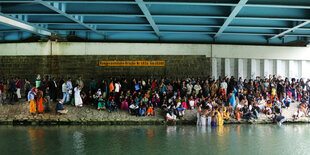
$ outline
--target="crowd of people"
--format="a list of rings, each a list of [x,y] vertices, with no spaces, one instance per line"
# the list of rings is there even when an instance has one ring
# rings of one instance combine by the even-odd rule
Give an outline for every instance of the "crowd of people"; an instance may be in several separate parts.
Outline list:
[[[58,101],[57,108],[57,112],[62,113],[68,112],[63,109],[63,104],[71,104],[81,108],[84,105],[89,105],[99,110],[106,110],[109,112],[120,110],[128,111],[131,115],[140,116],[155,115],[155,108],[162,109],[166,114],[168,120],[182,119],[187,110],[197,109],[197,124],[202,125],[209,124],[215,126],[221,124],[226,120],[233,118],[238,120],[242,118],[245,119],[255,119],[259,118],[261,114],[272,115],[276,114],[273,118],[281,115],[283,108],[289,108],[292,102],[299,102],[298,111],[294,114],[294,118],[298,118],[308,116],[310,107],[309,104],[310,80],[282,78],[281,76],[271,75],[266,78],[257,77],[249,80],[240,78],[228,77],[220,78],[216,80],[209,78],[204,79],[198,78],[189,78],[172,80],[167,78],[157,79],[137,79],[135,78],[129,79],[117,77],[98,81],[92,78],[87,87],[80,75],[74,82],[71,78],[57,80],[53,77],[47,76],[42,78],[39,73],[33,83],[25,78],[24,89],[26,98],[30,103],[30,113],[49,111],[49,101]],[[0,83],[0,104],[7,95],[10,104],[21,98],[20,91],[22,88],[21,82],[19,78],[13,78],[9,80],[2,80]],[[61,97],[61,100],[56,100]]]

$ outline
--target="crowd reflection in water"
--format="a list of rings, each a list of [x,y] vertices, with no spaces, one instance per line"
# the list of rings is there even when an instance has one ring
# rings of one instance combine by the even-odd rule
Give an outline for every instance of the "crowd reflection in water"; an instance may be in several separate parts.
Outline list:
[[[44,130],[42,129],[29,129],[28,131],[29,137],[31,144],[31,148],[32,154],[44,154],[46,150],[44,134]]]
[[[85,141],[83,132],[77,131],[75,131],[73,135],[73,140],[74,142],[73,146],[74,144],[75,153],[77,154],[81,154],[85,151],[84,150]]]

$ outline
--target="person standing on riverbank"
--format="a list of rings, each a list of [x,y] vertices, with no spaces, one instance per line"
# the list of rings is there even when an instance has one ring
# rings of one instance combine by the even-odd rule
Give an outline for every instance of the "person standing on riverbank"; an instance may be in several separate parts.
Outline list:
[[[56,102],[57,96],[57,88],[56,77],[53,77],[51,81],[50,79],[48,86],[49,86],[50,94],[50,98],[55,102]]]
[[[84,83],[81,76],[80,75],[76,81],[76,85],[79,85],[81,87],[81,91],[84,87]]]
[[[20,93],[22,86],[22,85],[19,77],[16,77],[16,91],[17,99],[21,99],[21,91]]]
[[[15,80],[16,79],[12,78],[11,79],[9,82],[8,92],[9,98],[9,104],[13,105],[13,100],[16,101],[17,101],[16,90],[16,85]]]
[[[41,83],[41,78],[40,74],[38,74],[36,79],[35,80],[35,87],[38,88],[40,87]]]
[[[43,113],[44,109],[43,105],[43,101],[45,101],[46,103],[46,101],[43,96],[43,93],[40,89],[37,93],[37,112],[39,113]]]
[[[28,92],[30,91],[31,85],[28,79],[26,77],[25,81],[24,88],[26,101],[28,101]]]
[[[67,82],[68,96],[68,100],[69,104],[73,102],[71,102],[72,98],[73,90],[73,86],[71,80],[73,80],[69,77]]]
[[[75,106],[78,107],[82,107],[83,106],[83,102],[81,97],[80,94],[82,88],[80,87],[82,86],[77,85],[74,89],[74,96]]]
[[[36,107],[35,98],[34,98],[36,94],[35,89],[33,89],[29,91],[28,94],[28,99],[30,106],[30,112],[31,114],[35,114],[36,112]]]
[[[69,103],[69,99],[68,88],[67,81],[64,81],[64,83],[62,85],[63,99],[62,100],[65,105],[68,101]]]

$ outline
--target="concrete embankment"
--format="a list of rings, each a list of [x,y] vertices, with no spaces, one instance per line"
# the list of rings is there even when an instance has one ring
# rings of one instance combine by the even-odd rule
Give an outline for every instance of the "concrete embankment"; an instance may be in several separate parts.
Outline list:
[[[110,113],[106,111],[97,111],[94,107],[90,106],[85,106],[81,108],[78,108],[71,105],[65,105],[64,108],[68,110],[68,114],[63,115],[59,115],[55,113],[55,108],[56,103],[51,104],[51,111],[46,113],[33,115],[29,113],[29,102],[18,102],[13,105],[9,105],[5,104],[0,106],[0,125],[196,125],[196,110],[187,110],[183,119],[175,121],[166,121],[165,117],[161,110],[157,109],[155,111],[155,116],[151,116],[139,117],[129,115],[128,112],[119,110],[114,112]],[[226,124],[267,124],[274,123],[267,118],[269,117],[261,113],[260,119],[244,120],[242,119],[238,121],[234,119],[229,120],[224,122]],[[287,119],[286,123],[310,123],[310,119],[306,118],[302,118],[298,120],[294,120],[292,117],[293,112],[297,110],[297,105],[296,103],[289,109],[284,109],[283,114]]]

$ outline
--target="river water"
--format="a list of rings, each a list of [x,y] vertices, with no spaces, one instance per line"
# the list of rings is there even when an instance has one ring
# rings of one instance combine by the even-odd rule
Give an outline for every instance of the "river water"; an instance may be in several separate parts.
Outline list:
[[[289,125],[284,125],[280,127],[276,125],[227,125],[222,127],[210,128],[204,128],[193,126],[47,126],[0,126],[0,154],[19,154],[23,155],[28,154],[34,154],[38,155],[45,154],[55,155],[62,154],[70,155],[75,154],[158,154],[215,154],[243,155],[250,154],[279,155],[288,154],[286,155],[299,154],[310,154],[310,125],[303,125],[291,124]]]

